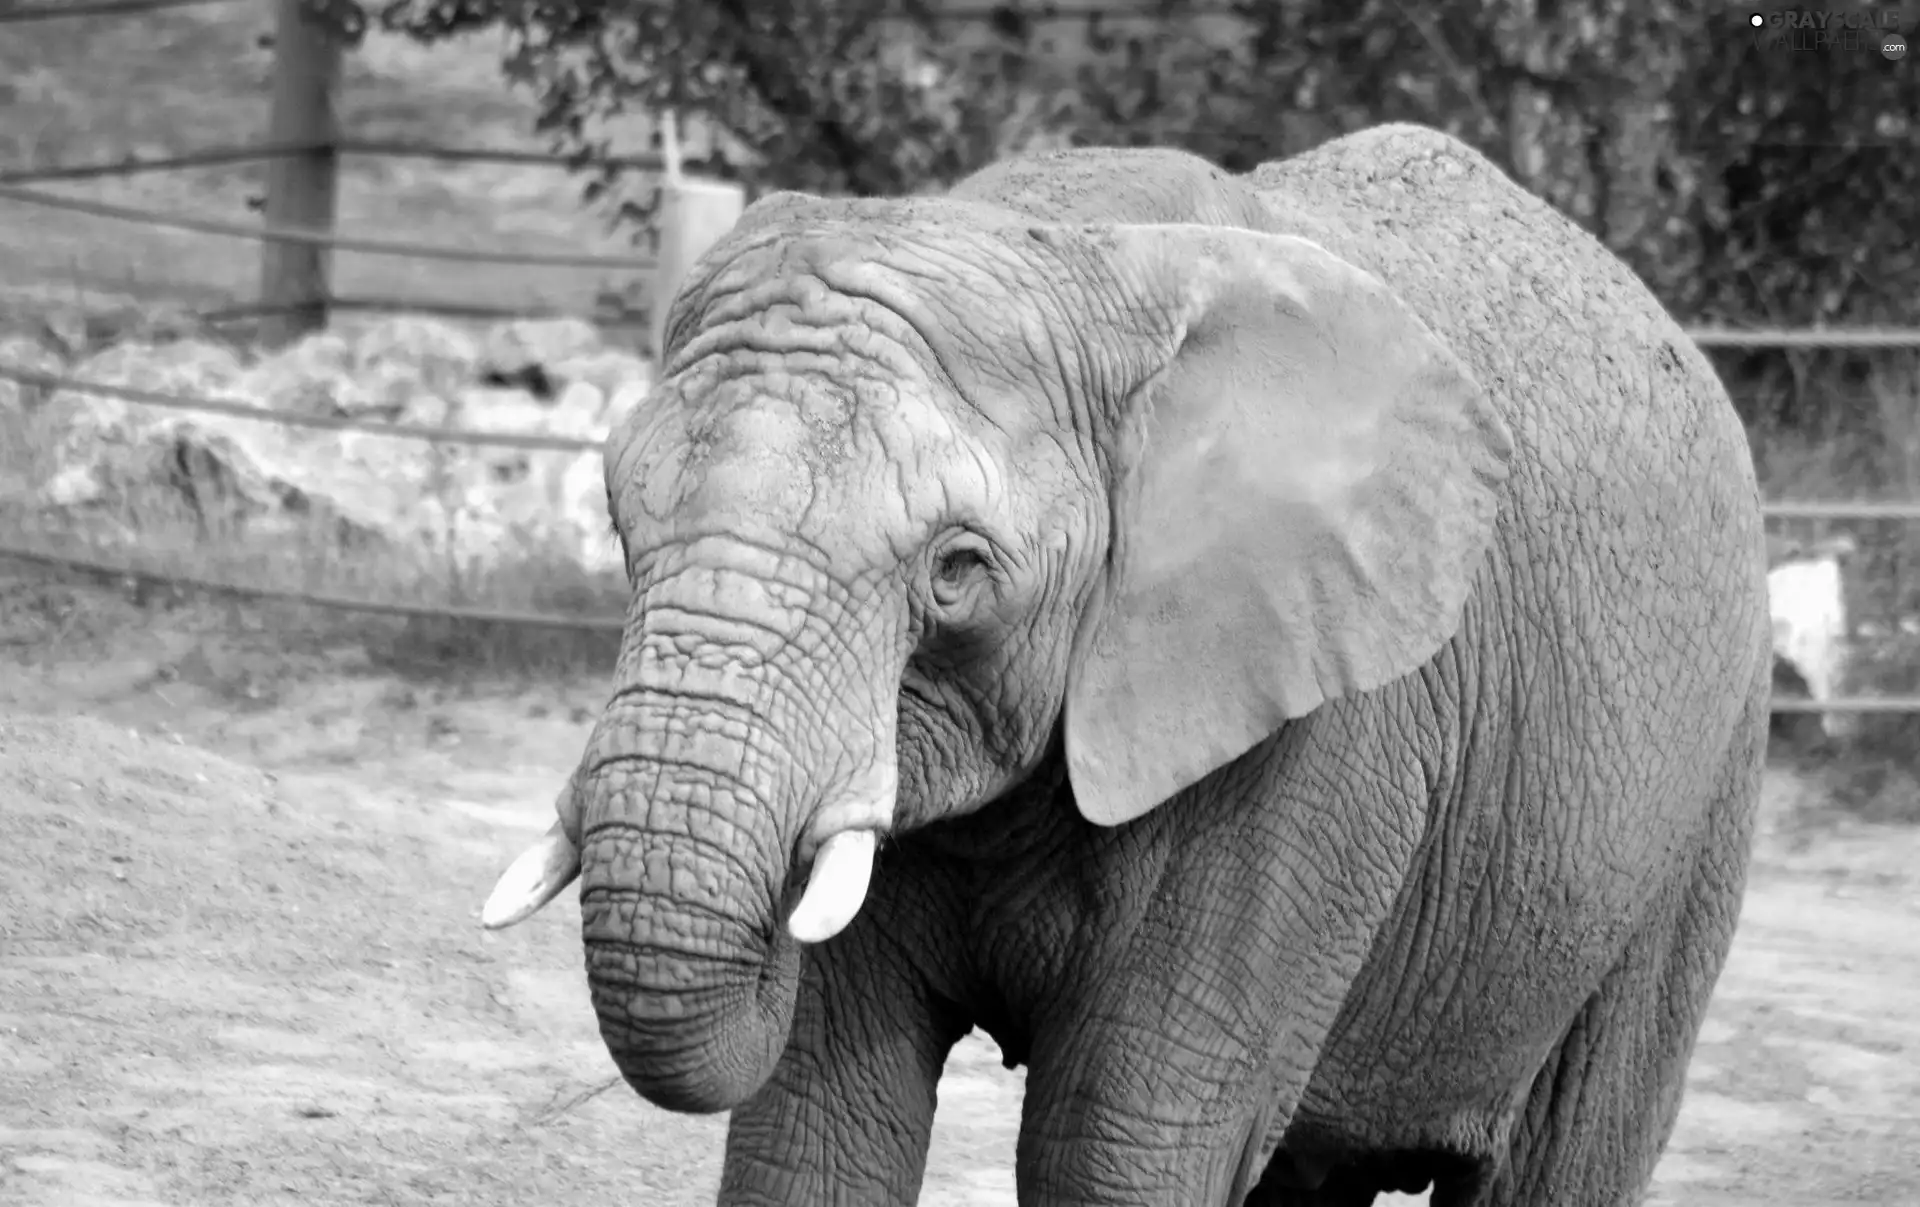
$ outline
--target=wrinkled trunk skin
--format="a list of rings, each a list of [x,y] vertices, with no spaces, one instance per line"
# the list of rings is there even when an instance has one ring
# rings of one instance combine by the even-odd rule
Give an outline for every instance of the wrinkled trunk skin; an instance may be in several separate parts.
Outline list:
[[[829,753],[817,739],[798,749],[790,736],[819,730],[818,686],[791,682],[794,665],[785,625],[760,605],[771,597],[744,575],[724,571],[685,573],[641,588],[616,672],[617,692],[594,730],[581,767],[582,907],[587,973],[601,1034],[624,1077],[644,1098],[666,1109],[692,1113],[727,1111],[749,1097],[768,1080],[788,1040],[799,969],[799,950],[783,923],[800,885],[790,885],[795,843],[824,786],[813,771]]]
[[[788,858],[753,790],[718,769],[680,761],[663,750],[662,728],[686,729],[699,700],[669,701],[642,696],[609,711],[591,748],[598,753],[615,745],[637,752],[596,768],[584,781],[582,899],[587,974],[602,1037],[626,1080],[646,1099],[666,1109],[703,1114],[730,1109],[756,1091],[771,1074],[788,1037],[798,972],[798,946],[784,933],[769,885],[784,881]]]

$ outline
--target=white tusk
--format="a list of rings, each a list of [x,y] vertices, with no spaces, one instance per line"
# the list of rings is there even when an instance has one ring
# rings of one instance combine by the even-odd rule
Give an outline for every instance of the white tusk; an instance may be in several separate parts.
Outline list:
[[[871,829],[843,831],[827,839],[816,855],[806,888],[788,920],[789,933],[801,943],[817,943],[832,938],[849,924],[862,906],[869,886],[877,842],[877,832]]]
[[[482,909],[481,924],[489,930],[503,929],[521,922],[542,908],[578,877],[581,867],[580,854],[566,835],[562,822],[556,821],[546,834],[519,855],[501,876]]]

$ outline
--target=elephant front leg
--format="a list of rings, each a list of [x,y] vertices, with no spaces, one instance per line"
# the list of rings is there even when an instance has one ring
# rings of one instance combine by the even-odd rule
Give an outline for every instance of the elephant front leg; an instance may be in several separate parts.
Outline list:
[[[1295,1017],[1285,1037],[1246,1045],[1237,1059],[1189,1024],[1163,1019],[1158,1026],[1139,1019],[1095,1021],[1033,1062],[1029,1073],[1017,1162],[1018,1201],[1024,1207],[1088,1207],[1149,1202],[1198,1207],[1239,1207],[1260,1180],[1273,1145],[1306,1087],[1332,1018]],[[1183,1007],[1199,1015],[1218,1007],[1188,1000]],[[1250,1068],[1255,1052],[1264,1053],[1270,1067]]]
[[[1333,813],[1322,800],[1289,800],[1255,808],[1206,807],[1211,824],[1162,824],[1129,855],[1142,882],[1111,899],[1132,902],[1129,916],[1111,920],[1077,990],[1043,1022],[1033,1044],[1016,1175],[1022,1207],[1149,1203],[1236,1207],[1259,1182],[1267,1157],[1305,1091],[1329,1032],[1404,881],[1414,848],[1412,810],[1379,806]]]
[[[938,1082],[949,1050],[970,1026],[955,1006],[936,995],[869,911],[839,936],[805,952],[789,1044],[768,1084],[731,1114],[719,1203],[729,1205],[856,1204],[865,1207],[913,1204],[918,1200],[931,1134]]]

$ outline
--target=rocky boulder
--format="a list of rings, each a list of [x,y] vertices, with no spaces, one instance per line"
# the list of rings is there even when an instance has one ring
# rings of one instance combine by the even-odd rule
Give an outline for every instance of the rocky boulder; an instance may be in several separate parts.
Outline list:
[[[563,556],[592,574],[618,570],[618,547],[607,533],[599,451],[513,448],[426,440],[383,428],[421,427],[604,440],[616,417],[644,397],[652,374],[647,361],[609,346],[584,322],[515,322],[478,334],[428,318],[398,315],[353,333],[326,332],[261,357],[210,342],[124,343],[62,366],[23,358],[17,349],[0,350],[0,364],[145,391],[246,403],[292,416],[345,417],[370,425],[369,430],[328,430],[122,400],[77,389],[59,390],[31,405],[42,453],[33,495],[46,508],[107,518],[130,539],[159,516],[192,522],[204,533],[286,534],[334,545],[385,544],[471,570],[484,570],[534,548]],[[30,405],[5,394],[0,405]]]

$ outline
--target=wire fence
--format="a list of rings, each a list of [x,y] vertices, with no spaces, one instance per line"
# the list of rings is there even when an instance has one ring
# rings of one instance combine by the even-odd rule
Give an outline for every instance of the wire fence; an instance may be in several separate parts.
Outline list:
[[[530,150],[440,147],[399,141],[343,138],[323,147],[305,144],[211,147],[166,157],[121,159],[90,164],[32,165],[0,171],[0,203],[65,211],[111,220],[215,236],[420,260],[636,272],[655,270],[654,258],[485,249],[407,241],[153,211],[24,187],[147,173],[224,166],[330,151],[334,154],[426,158],[448,161],[576,168],[574,157]],[[581,453],[599,451],[602,442],[563,436],[427,426],[360,417],[283,411],[244,400],[186,395],[80,378],[0,362],[0,380],[46,392],[75,391],[178,412],[195,412],[310,429],[366,432],[444,444]],[[621,617],[568,615],[404,603],[217,580],[156,566],[102,561],[44,549],[0,545],[0,557],[112,579],[164,585],[226,596],[295,602],[332,610],[535,628],[619,631]],[[1882,329],[1817,330],[1712,328],[1687,332],[1704,349],[1920,349],[1920,330]],[[327,307],[344,311],[429,313],[476,319],[573,316],[574,312],[395,297],[326,298]],[[1770,501],[1764,511],[1772,519],[1878,520],[1920,522],[1920,502]],[[224,3],[232,0],[80,0],[56,5],[0,6],[0,22],[110,15]],[[1788,713],[1920,713],[1920,696],[1827,699],[1776,699],[1773,710]],[[263,315],[269,307],[235,299],[198,317],[214,324]],[[624,157],[621,166],[658,172],[659,156]],[[639,321],[628,314],[595,317],[604,324]],[[1053,14],[1085,17],[1092,9]]]
[[[170,410],[214,414],[291,427],[344,431],[362,431],[432,442],[520,449],[583,452],[601,451],[603,442],[570,437],[427,426],[349,416],[283,411],[242,401],[175,394],[115,383],[94,382],[0,363],[0,379],[46,390],[72,390]]]
[[[0,186],[0,201],[77,213],[143,225],[210,235],[412,259],[507,265],[596,269],[612,271],[653,271],[658,263],[650,257],[623,257],[491,250],[337,234],[333,232],[222,221],[183,214],[153,211],[79,198],[67,197],[11,186]]]
[[[72,19],[111,16],[124,16],[178,9],[194,8],[236,3],[241,0],[59,0],[55,2],[23,3],[18,0],[7,0],[0,4],[0,25],[12,23],[68,18]]]
[[[327,153],[337,156],[426,159],[455,163],[574,169],[580,165],[576,156],[523,148],[446,146],[402,140],[347,137],[324,144],[262,143],[207,147],[167,156],[131,156],[80,164],[40,164],[0,170],[0,203],[69,213],[154,228],[275,245],[292,245],[401,259],[644,275],[658,271],[657,257],[509,250],[350,235],[329,230],[236,221],[122,205],[30,187],[255,163]],[[318,297],[279,305],[232,296],[220,297],[195,314],[212,326],[315,311],[373,314],[420,313],[473,321],[581,317],[583,308],[343,293],[326,289]],[[619,330],[644,327],[645,314],[614,299],[585,315],[600,327]],[[71,269],[61,275],[71,283],[134,297],[155,292],[152,283],[84,280],[85,270]],[[608,164],[644,172],[662,172],[664,159],[656,153],[605,157]],[[207,294],[224,292],[199,285],[177,287],[181,293]],[[701,161],[689,160],[689,169],[701,170]],[[216,3],[222,0],[188,0],[192,3]]]
[[[245,298],[236,292],[205,283],[123,276],[62,265],[57,285],[0,284],[0,300],[61,304],[96,295],[144,305],[162,313],[183,308],[194,322],[216,329],[270,315],[305,309],[300,303],[273,304]],[[594,307],[496,303],[402,294],[335,293],[326,304],[330,312],[373,315],[416,314],[473,322],[586,318],[598,327],[611,331],[641,328],[645,325],[646,311],[609,303]]]
[[[345,156],[430,159],[450,163],[470,163],[567,168],[579,166],[574,156],[519,148],[451,147],[402,141],[347,138],[321,144],[276,144],[261,143],[214,147],[163,157],[130,156],[87,164],[42,165],[0,171],[0,185],[43,184],[225,166],[324,153]],[[595,157],[594,163],[645,171],[661,171],[664,165],[660,155]]]
[[[76,572],[110,582],[185,589],[219,597],[290,603],[336,611],[425,620],[444,620],[506,627],[593,632],[620,632],[625,618],[614,615],[582,615],[476,608],[450,604],[419,604],[275,587],[256,583],[234,583],[180,571],[141,566],[131,561],[108,561],[0,543],[0,558],[53,569]]]
[[[421,314],[467,321],[546,320],[583,317],[580,307],[513,305],[387,295],[334,294],[326,305],[331,312],[370,314]],[[194,317],[212,327],[305,310],[306,306],[296,303],[273,304],[233,300],[227,304],[199,311]],[[637,328],[645,324],[645,312],[604,307],[585,315],[597,326],[608,329]]]

